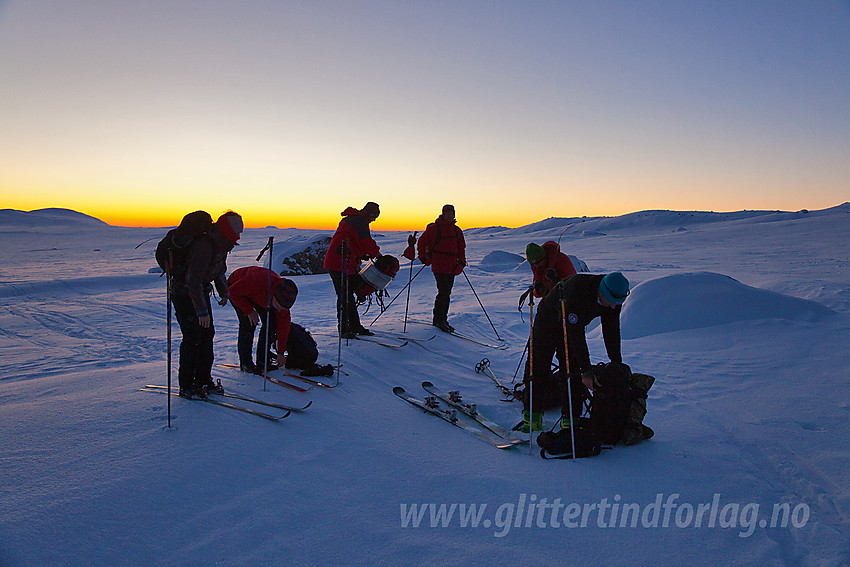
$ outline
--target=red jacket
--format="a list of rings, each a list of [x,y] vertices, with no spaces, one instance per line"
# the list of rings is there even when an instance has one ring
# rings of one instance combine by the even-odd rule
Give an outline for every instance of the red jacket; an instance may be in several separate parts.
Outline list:
[[[268,299],[274,297],[275,291],[284,279],[273,271],[259,266],[237,268],[227,279],[229,286],[230,300],[234,307],[247,316],[258,308],[269,309]],[[285,352],[291,325],[291,317],[289,309],[276,310],[277,338],[277,351],[280,355]],[[271,277],[271,290],[268,289],[269,277]]]
[[[352,207],[348,207],[340,214],[344,217],[340,222],[338,228],[333,236],[323,262],[323,267],[328,270],[343,271],[341,249],[342,242],[346,242],[350,251],[350,255],[343,272],[350,275],[358,273],[361,257],[377,258],[380,254],[379,247],[371,236],[369,228],[369,219],[366,214]]]
[[[466,264],[465,249],[465,242],[462,231],[453,221],[445,221],[441,215],[434,222],[429,224],[417,243],[418,255],[423,264],[430,265],[433,272],[438,273],[459,275]]]
[[[568,256],[561,252],[558,244],[553,241],[548,241],[541,246],[546,253],[546,259],[536,265],[531,266],[533,274],[534,292],[534,297],[543,297],[559,282],[568,277],[576,274],[575,268]],[[538,294],[538,289],[542,287],[544,291]]]

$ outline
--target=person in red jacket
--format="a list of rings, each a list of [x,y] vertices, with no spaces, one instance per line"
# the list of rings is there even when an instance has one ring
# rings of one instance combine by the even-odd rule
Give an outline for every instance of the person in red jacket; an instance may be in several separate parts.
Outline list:
[[[546,296],[553,287],[566,278],[576,274],[576,270],[568,256],[560,251],[559,245],[553,241],[547,241],[541,246],[531,242],[526,249],[526,256],[533,273],[533,292],[535,297],[541,298]]]
[[[380,254],[379,247],[371,236],[369,224],[378,218],[380,212],[378,203],[368,202],[360,211],[349,206],[341,213],[342,219],[330,243],[322,266],[327,269],[332,280],[337,297],[337,316],[339,333],[342,338],[352,338],[356,335],[374,335],[360,323],[354,291],[360,288],[362,281],[358,274],[362,259],[377,258]]]
[[[438,293],[435,300],[433,312],[433,325],[446,332],[450,333],[455,330],[447,321],[451,293],[455,276],[461,274],[466,265],[465,242],[462,231],[456,224],[455,210],[453,205],[447,204],[443,206],[442,213],[434,222],[429,224],[419,240],[417,246],[419,259],[425,266],[430,265],[435,278]]]
[[[239,323],[237,346],[241,371],[261,374],[264,368],[275,369],[284,362],[281,359],[286,349],[291,323],[290,309],[297,297],[297,287],[295,283],[278,275],[268,268],[257,266],[238,268],[228,278],[230,300],[236,312]],[[261,320],[263,324],[257,348],[257,365],[254,364],[252,355],[255,329]],[[270,347],[276,337],[278,359],[273,361],[273,354]],[[274,317],[269,316],[274,312]]]

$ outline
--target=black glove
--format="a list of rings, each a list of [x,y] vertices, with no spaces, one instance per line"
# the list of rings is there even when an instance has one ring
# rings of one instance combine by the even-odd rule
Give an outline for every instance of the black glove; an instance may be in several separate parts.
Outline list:
[[[416,243],[416,239],[415,235],[409,235],[408,240],[408,245],[410,246],[414,246]]]
[[[544,295],[546,291],[544,286],[542,282],[538,281],[534,283],[534,290],[535,294],[539,296],[543,296]]]

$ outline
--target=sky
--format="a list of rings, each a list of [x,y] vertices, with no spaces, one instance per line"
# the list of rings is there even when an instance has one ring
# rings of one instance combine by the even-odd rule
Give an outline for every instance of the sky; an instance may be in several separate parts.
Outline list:
[[[0,0],[0,209],[70,208],[124,226],[171,226],[190,210],[239,211],[249,227],[333,228],[343,208],[378,201],[382,212],[372,230],[422,230],[447,202],[455,204],[459,226],[518,226],[553,216],[612,216],[645,209],[713,210],[826,208],[850,200],[850,1],[477,1],[367,1],[105,0],[100,1]]]

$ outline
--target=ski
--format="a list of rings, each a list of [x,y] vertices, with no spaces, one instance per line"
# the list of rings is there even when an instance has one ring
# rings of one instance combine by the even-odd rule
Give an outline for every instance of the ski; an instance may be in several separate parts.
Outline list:
[[[512,398],[516,398],[514,391],[505,386],[495,375],[490,367],[490,362],[487,358],[483,358],[475,367],[475,373],[484,373],[493,381],[506,397]],[[508,402],[512,400],[504,400]]]
[[[278,421],[289,416],[292,411],[287,411],[283,416],[277,416],[238,405],[208,398],[193,397],[191,399],[232,409],[242,412],[258,416],[271,421]],[[153,392],[167,394],[168,392],[166,389],[140,388],[139,391]]]
[[[504,350],[508,348],[508,345],[504,343],[500,344],[496,344],[485,342],[481,340],[464,335],[455,331],[450,332],[452,333],[447,333],[458,338],[486,347],[498,350]]]
[[[228,392],[219,393],[217,392],[208,392],[208,395],[212,395],[221,396],[266,406],[288,411],[297,412],[304,411],[312,405],[312,401],[309,401],[304,407],[294,407],[261,400]],[[166,386],[147,384],[144,388],[167,390]]]
[[[422,386],[424,390],[442,400],[450,406],[457,409],[495,434],[510,442],[518,444],[524,443],[528,443],[528,440],[519,440],[512,437],[511,433],[495,422],[477,412],[477,408],[475,404],[467,404],[463,402],[462,397],[458,391],[450,391],[446,393],[442,391],[429,381],[423,381]]]
[[[448,332],[442,331],[445,333],[481,346],[498,350],[504,350],[510,347],[505,343],[495,344],[484,340],[468,336],[457,331],[453,330],[452,332]],[[410,323],[433,326],[432,323],[428,323],[423,321],[418,321],[414,320]]]
[[[399,344],[400,343],[390,343],[375,337],[366,335],[357,335],[353,338],[356,340],[371,342],[388,348],[400,348],[406,346],[409,341],[405,340]]]
[[[289,383],[279,379],[268,375],[263,374],[259,376],[261,376],[266,380],[284,387],[295,390],[301,392],[306,392],[311,388],[303,388],[299,386]],[[240,366],[236,364],[226,363],[220,363],[215,366],[228,368],[240,370]]]
[[[373,331],[377,336],[396,339],[401,341],[420,342],[426,342],[436,338],[437,334],[434,334],[429,337],[425,338],[413,337],[405,335],[401,333],[392,333],[381,331]]]
[[[311,385],[317,386],[329,389],[335,388],[338,385],[333,385],[325,383],[315,380],[312,378],[290,373],[284,373],[285,377],[293,378],[302,381]]]
[[[420,400],[407,393],[402,387],[397,386],[393,388],[393,393],[401,399],[418,408],[424,411],[440,418],[490,444],[500,449],[507,449],[516,446],[516,442],[504,439],[481,427],[474,426],[470,424],[460,421],[457,416],[457,411],[452,409],[442,409],[437,401],[437,398],[431,397],[424,400]]]

